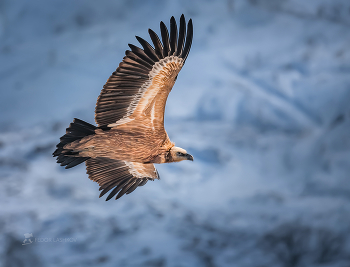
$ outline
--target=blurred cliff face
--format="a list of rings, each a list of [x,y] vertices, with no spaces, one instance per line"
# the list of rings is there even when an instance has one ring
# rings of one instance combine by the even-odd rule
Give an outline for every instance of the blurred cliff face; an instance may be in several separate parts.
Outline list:
[[[0,195],[1,263],[6,266],[88,265],[115,266],[338,266],[349,264],[349,215],[350,123],[349,28],[350,22],[348,1],[174,1],[18,1],[0,1]],[[104,83],[120,62],[129,43],[136,44],[135,34],[148,39],[147,29],[152,27],[157,33],[161,19],[168,25],[172,14],[178,18],[183,13],[194,21],[194,39],[191,52],[168,99],[165,122],[168,133],[178,146],[185,147],[197,160],[191,164],[159,166],[161,180],[147,185],[131,195],[110,204],[97,198],[97,185],[88,179],[83,167],[69,171],[60,170],[51,155],[57,140],[74,116],[93,123],[95,102]],[[33,244],[22,246],[26,234],[33,234]],[[66,238],[75,242],[36,242],[35,238],[41,241]]]

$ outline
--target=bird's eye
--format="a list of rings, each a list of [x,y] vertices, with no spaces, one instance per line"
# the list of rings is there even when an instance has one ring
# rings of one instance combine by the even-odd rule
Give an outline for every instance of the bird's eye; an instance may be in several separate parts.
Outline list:
[[[181,156],[180,157],[185,155],[181,152],[177,152],[177,156]]]

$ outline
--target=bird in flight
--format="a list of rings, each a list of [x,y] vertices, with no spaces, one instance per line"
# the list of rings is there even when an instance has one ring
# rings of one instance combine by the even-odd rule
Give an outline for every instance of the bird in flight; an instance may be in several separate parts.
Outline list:
[[[180,19],[179,31],[174,16],[170,20],[170,35],[164,23],[160,21],[161,41],[155,32],[150,29],[148,31],[154,47],[142,38],[136,36],[143,49],[129,43],[130,50],[126,51],[123,60],[109,78],[103,88],[97,100],[95,115],[96,126],[75,118],[66,130],[66,134],[62,136],[53,155],[61,165],[68,169],[85,162],[89,178],[99,184],[101,193],[100,198],[112,189],[105,201],[108,201],[116,195],[116,199],[132,192],[139,186],[143,186],[150,180],[159,179],[159,175],[153,163],[167,163],[188,160],[193,161],[193,157],[184,150],[171,142],[164,128],[164,112],[167,98],[189,53],[193,36],[193,30],[192,19],[188,21],[186,34],[186,22],[183,14]]]

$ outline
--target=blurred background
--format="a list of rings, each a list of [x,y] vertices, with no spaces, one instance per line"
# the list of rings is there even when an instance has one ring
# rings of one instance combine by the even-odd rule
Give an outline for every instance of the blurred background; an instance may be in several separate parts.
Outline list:
[[[189,266],[290,267],[299,266],[350,267],[350,2],[346,0],[244,0],[206,1],[76,0],[0,0],[0,266],[127,266],[182,267]],[[194,156],[195,162],[157,165],[161,180],[152,182],[117,201],[99,199],[98,185],[88,179],[83,165],[67,171],[57,164],[51,154],[74,116],[94,124],[94,105],[104,83],[122,59],[128,43],[137,44],[135,34],[149,40],[147,29],[152,28],[159,34],[159,22],[164,21],[168,26],[171,15],[178,20],[182,13],[194,22],[194,38],[191,52],[167,101],[165,125],[171,139]]]

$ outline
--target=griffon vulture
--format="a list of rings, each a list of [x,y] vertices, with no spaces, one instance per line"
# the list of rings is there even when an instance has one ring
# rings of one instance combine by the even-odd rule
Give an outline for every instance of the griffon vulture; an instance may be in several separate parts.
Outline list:
[[[68,169],[85,161],[89,178],[99,184],[101,193],[100,197],[111,191],[106,200],[110,199],[116,195],[116,199],[132,192],[139,186],[145,185],[148,180],[160,179],[158,173],[153,163],[161,163],[178,162],[184,160],[193,160],[192,156],[183,149],[175,146],[170,140],[164,128],[164,111],[167,98],[189,53],[194,32],[191,18],[187,25],[187,34],[184,14],[180,19],[179,32],[174,17],[170,18],[170,36],[167,28],[162,21],[160,25],[162,42],[155,32],[150,29],[148,31],[153,44],[154,48],[145,40],[136,36],[143,49],[130,44],[125,56],[116,71],[109,77],[98,98],[95,110],[95,120],[99,127],[97,127],[81,120],[75,119],[66,130],[66,134],[61,137],[53,156],[57,158],[57,162]]]

